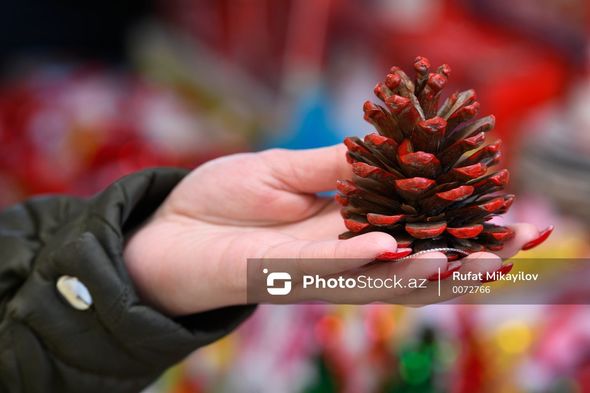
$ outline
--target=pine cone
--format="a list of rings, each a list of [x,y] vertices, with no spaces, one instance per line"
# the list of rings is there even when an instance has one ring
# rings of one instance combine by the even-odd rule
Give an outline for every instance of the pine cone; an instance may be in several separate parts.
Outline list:
[[[431,73],[429,61],[422,57],[416,57],[414,64],[416,76],[413,82],[399,67],[393,67],[382,83],[376,84],[374,94],[385,103],[385,107],[368,101],[364,105],[364,118],[374,126],[378,132],[367,135],[363,138],[351,137],[345,139],[348,162],[352,164],[353,179],[338,181],[336,200],[342,205],[341,212],[348,231],[339,236],[346,238],[373,231],[384,231],[395,237],[400,247],[410,247],[416,252],[438,248],[462,250],[445,252],[451,260],[472,252],[502,250],[504,242],[515,236],[510,228],[487,223],[493,217],[506,212],[514,200],[514,195],[501,193],[510,178],[508,170],[490,170],[501,159],[500,141],[485,145],[486,133],[494,128],[495,118],[491,116],[475,119],[480,107],[473,90],[452,94],[439,107],[439,98],[450,74],[450,67],[444,64]]]

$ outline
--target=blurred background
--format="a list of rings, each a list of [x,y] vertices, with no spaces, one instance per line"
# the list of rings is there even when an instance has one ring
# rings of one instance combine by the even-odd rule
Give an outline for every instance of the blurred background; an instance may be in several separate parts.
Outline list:
[[[90,195],[125,174],[150,166],[171,165],[192,168],[216,156],[271,147],[304,148],[338,143],[347,135],[362,135],[372,130],[362,119],[362,104],[393,64],[409,68],[416,54],[428,57],[433,64],[449,63],[453,70],[447,92],[475,87],[484,113],[497,115],[496,134],[505,141],[506,163],[513,173],[512,191],[519,195],[507,220],[557,226],[553,237],[526,256],[549,258],[581,258],[590,256],[590,5],[587,0],[127,0],[22,0],[3,4],[0,19],[0,208],[39,192]],[[243,392],[261,393],[378,392],[548,392],[590,392],[590,308],[583,306],[500,306],[448,305],[411,309],[394,306],[264,306],[233,335],[194,354],[146,391],[150,393]]]

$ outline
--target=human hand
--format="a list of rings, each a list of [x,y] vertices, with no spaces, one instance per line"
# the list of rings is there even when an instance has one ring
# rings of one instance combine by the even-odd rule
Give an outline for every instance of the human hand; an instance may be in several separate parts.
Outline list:
[[[183,315],[246,302],[246,261],[250,258],[291,258],[299,272],[324,276],[346,273],[359,268],[372,276],[396,276],[417,279],[429,277],[440,269],[444,272],[449,265],[444,254],[435,252],[412,257],[402,262],[366,265],[378,257],[393,258],[403,253],[392,236],[382,232],[372,232],[345,240],[337,240],[338,234],[345,231],[339,208],[331,199],[319,197],[316,193],[334,189],[336,180],[352,177],[350,166],[344,159],[345,147],[339,146],[299,151],[274,149],[256,153],[237,154],[214,160],[196,169],[178,185],[149,221],[132,236],[126,247],[124,255],[128,270],[143,301],[170,315]],[[475,253],[463,259],[461,271],[493,271],[500,267],[502,260],[510,257],[539,235],[539,231],[530,224],[515,225],[516,235],[497,255],[486,253]],[[351,291],[341,294],[338,300],[353,303],[377,301],[395,302],[397,298],[409,295],[407,289],[390,289],[378,294],[378,298],[367,298],[367,293]],[[309,300],[313,293],[300,294],[298,300]],[[318,259],[334,259],[333,263],[317,263]],[[422,300],[427,303],[438,301],[433,296]],[[294,280],[295,293],[301,284]]]

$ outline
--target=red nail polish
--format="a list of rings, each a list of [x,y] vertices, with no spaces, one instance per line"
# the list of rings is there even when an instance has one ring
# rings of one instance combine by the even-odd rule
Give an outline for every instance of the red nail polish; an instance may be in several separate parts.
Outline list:
[[[537,246],[545,241],[551,234],[554,229],[554,228],[553,224],[541,232],[537,238],[525,244],[522,248],[523,251],[529,250]]]
[[[454,272],[458,270],[463,266],[460,262],[458,265],[451,268],[446,271],[440,273],[440,280],[444,280],[452,276],[453,272]],[[427,278],[428,281],[438,281],[439,277],[439,273],[435,273]]]
[[[389,251],[381,253],[382,254],[377,255],[375,259],[381,261],[389,261],[399,259],[405,257],[409,255],[413,252],[413,250],[409,248],[399,248],[394,252],[389,252]]]
[[[508,264],[502,266],[496,270],[496,273],[500,273],[500,276],[503,276],[511,271],[513,267],[513,265],[512,263],[508,263]],[[481,283],[485,283],[492,282],[496,281],[496,279],[489,279],[485,278],[481,280]]]
[[[496,271],[502,274],[500,275],[504,275],[508,273],[512,270],[513,266],[512,262],[502,266]]]

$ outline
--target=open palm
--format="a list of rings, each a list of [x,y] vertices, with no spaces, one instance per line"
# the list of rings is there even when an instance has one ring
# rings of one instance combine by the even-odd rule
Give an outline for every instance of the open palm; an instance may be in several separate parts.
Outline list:
[[[344,159],[344,146],[298,151],[275,149],[257,153],[238,154],[214,160],[196,169],[177,186],[151,219],[130,240],[124,252],[127,266],[143,299],[163,311],[173,315],[187,314],[246,302],[246,259],[251,258],[292,258],[299,271],[327,276],[359,268],[379,257],[394,257],[398,252],[396,240],[384,232],[372,232],[346,240],[337,240],[338,234],[345,231],[337,206],[330,198],[320,197],[317,193],[334,189],[336,180],[352,177],[350,167]],[[444,272],[449,265],[444,254],[432,252],[397,263],[371,265],[365,268],[375,275],[399,275],[418,278],[430,276],[441,268]],[[538,236],[538,230],[527,223],[514,226],[517,235],[499,254],[477,253],[463,259],[462,270],[489,271],[499,268],[503,259],[511,257],[526,243]],[[340,300],[356,303],[375,301],[395,302],[396,297],[408,296],[408,291],[388,290],[375,298],[353,291],[338,295]],[[314,259],[334,259],[333,263],[318,264]]]

